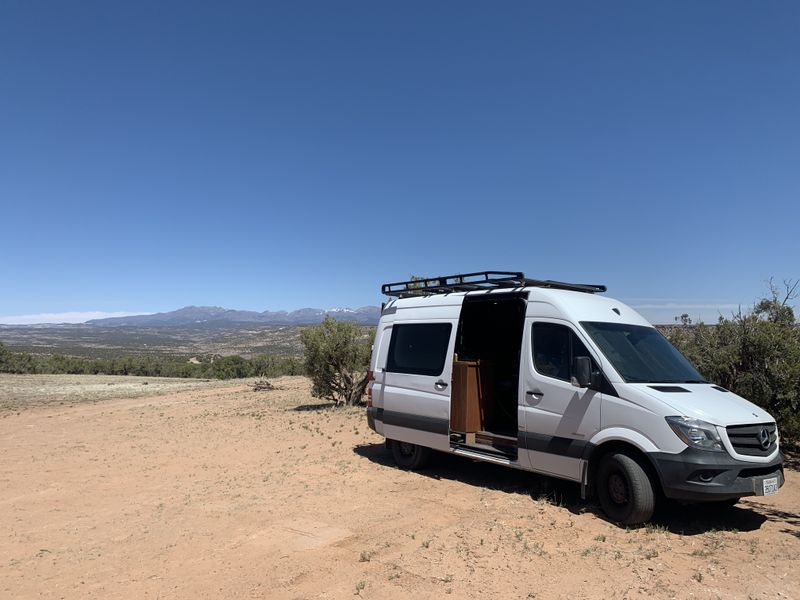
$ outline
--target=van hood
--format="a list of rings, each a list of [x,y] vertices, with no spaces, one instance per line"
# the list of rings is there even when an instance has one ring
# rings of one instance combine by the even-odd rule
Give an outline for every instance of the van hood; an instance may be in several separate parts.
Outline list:
[[[754,404],[730,391],[726,391],[711,384],[645,384],[635,383],[628,386],[657,399],[673,408],[676,416],[686,416],[700,419],[719,426],[723,426],[769,422],[774,422],[773,418],[765,411]]]

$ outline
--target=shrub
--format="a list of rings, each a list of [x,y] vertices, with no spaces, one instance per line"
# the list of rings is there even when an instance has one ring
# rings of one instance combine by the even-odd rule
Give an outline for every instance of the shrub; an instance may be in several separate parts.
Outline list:
[[[219,379],[223,379],[244,378],[252,375],[252,371],[250,363],[247,359],[237,355],[229,356],[215,357],[212,368],[213,376]]]
[[[301,338],[305,351],[305,369],[313,384],[312,393],[315,397],[331,400],[337,404],[355,405],[361,403],[367,383],[367,372],[374,332],[352,323],[340,321],[327,317],[321,325],[307,328],[301,332]]]
[[[788,303],[794,298],[798,283],[786,282],[783,294],[770,281],[770,295],[756,303],[750,311],[744,313],[740,310],[729,318],[720,317],[716,325],[711,326],[701,323],[693,325],[687,315],[680,317],[683,327],[671,328],[667,334],[673,344],[691,360],[706,378],[740,395],[764,408],[776,418],[783,436],[797,441],[800,437],[800,330],[793,310]]]
[[[248,358],[237,356],[201,356],[200,360],[190,361],[180,357],[157,355],[126,355],[110,358],[91,358],[54,354],[36,355],[24,352],[12,352],[0,342],[0,373],[31,374],[97,374],[147,376],[156,377],[208,378],[212,377],[222,379],[253,377],[272,377],[303,374],[302,363],[298,356],[273,356],[261,354]]]

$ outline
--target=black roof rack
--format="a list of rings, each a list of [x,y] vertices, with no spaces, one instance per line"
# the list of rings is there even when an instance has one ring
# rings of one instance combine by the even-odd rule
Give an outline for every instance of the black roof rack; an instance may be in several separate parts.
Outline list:
[[[482,271],[472,273],[458,274],[383,284],[381,288],[383,294],[388,296],[405,297],[436,294],[505,288],[538,287],[569,290],[589,293],[606,292],[606,285],[580,284],[567,283],[549,280],[539,280],[526,278],[523,272],[495,271]]]

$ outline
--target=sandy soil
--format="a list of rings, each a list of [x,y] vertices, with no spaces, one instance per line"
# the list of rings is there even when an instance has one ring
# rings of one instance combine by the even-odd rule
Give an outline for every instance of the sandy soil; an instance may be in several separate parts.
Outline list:
[[[580,502],[575,485],[441,455],[424,473],[403,472],[394,467],[378,436],[368,430],[361,410],[330,410],[311,398],[304,378],[281,378],[276,391],[254,392],[244,383],[210,384],[163,395],[66,404],[27,402],[25,408],[0,418],[0,598],[392,598],[437,598],[448,594],[464,598],[800,598],[800,475],[789,470],[786,485],[777,496],[743,501],[740,506],[723,512],[686,508],[664,512],[655,525],[626,531],[604,521],[593,506]]]
[[[0,417],[25,410],[48,405],[71,406],[78,404],[102,402],[114,398],[129,398],[151,396],[191,389],[224,386],[227,382],[195,379],[123,376],[91,375],[22,375],[0,374]]]

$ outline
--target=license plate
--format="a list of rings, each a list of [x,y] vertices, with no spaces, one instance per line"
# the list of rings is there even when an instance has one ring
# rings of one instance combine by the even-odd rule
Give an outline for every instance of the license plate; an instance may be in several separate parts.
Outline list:
[[[763,492],[765,496],[774,494],[778,492],[779,486],[778,481],[778,477],[773,477],[762,480]]]

